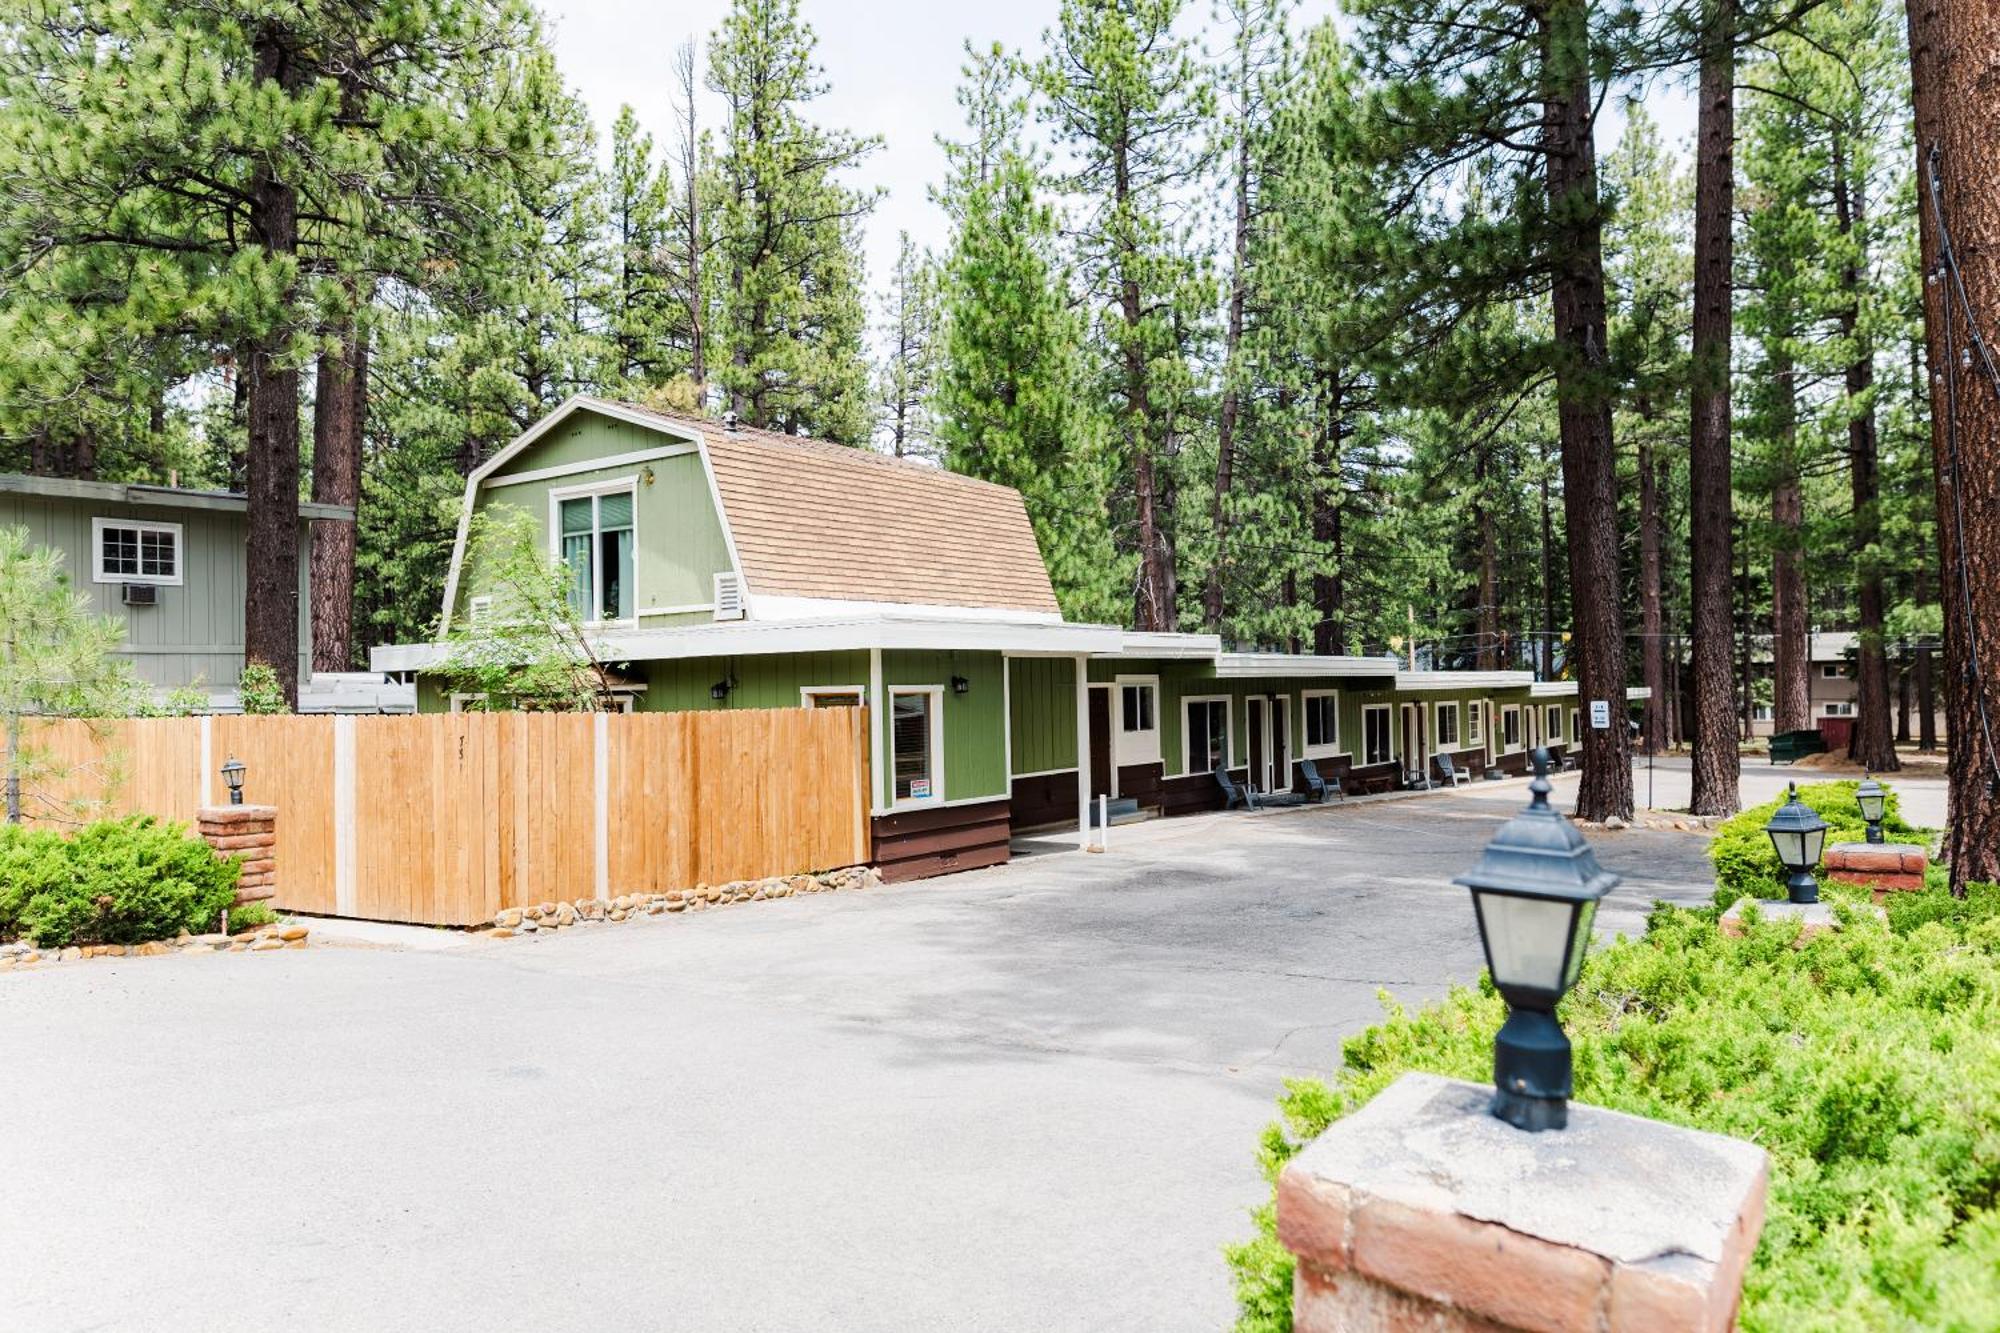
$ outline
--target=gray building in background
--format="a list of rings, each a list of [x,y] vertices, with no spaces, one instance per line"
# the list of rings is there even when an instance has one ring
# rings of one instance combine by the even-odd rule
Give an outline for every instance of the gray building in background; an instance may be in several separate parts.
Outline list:
[[[0,474],[0,526],[25,526],[33,543],[61,550],[72,587],[90,597],[93,611],[124,622],[123,654],[130,657],[140,678],[161,692],[190,685],[205,691],[217,711],[235,711],[245,650],[247,498],[239,493],[7,474]],[[311,520],[355,521],[350,507],[305,503],[300,504],[298,634],[302,710],[403,711],[400,690],[379,691],[380,675],[305,676],[311,660],[309,595]]]

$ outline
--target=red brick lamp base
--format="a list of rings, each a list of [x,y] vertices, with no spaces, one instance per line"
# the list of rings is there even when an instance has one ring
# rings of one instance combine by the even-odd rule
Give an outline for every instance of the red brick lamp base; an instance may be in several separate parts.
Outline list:
[[[1826,847],[1823,864],[1829,881],[1873,889],[1876,903],[1880,903],[1889,891],[1920,891],[1924,886],[1928,860],[1926,849],[1914,844],[1889,843],[1843,842]]]
[[[199,833],[220,858],[237,854],[245,859],[236,894],[238,904],[275,897],[276,836],[275,827],[277,812],[275,806],[246,804],[203,807],[197,811]]]

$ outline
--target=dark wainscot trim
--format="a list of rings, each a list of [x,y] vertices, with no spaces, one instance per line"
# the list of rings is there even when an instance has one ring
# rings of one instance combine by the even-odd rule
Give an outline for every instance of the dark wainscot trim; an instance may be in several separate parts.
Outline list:
[[[900,882],[1004,863],[1009,860],[1010,801],[999,798],[972,804],[936,807],[872,817],[874,860],[885,882]]]

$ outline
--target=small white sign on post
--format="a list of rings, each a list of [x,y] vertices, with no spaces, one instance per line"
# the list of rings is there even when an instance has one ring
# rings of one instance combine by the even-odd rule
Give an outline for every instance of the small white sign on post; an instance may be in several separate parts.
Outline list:
[[[1607,730],[1610,726],[1610,703],[1605,700],[1591,700],[1590,705],[1590,715],[1591,727],[1596,730]]]

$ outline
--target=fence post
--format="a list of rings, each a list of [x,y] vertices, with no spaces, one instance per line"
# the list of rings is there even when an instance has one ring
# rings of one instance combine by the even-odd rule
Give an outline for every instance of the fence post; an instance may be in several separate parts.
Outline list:
[[[353,918],[359,915],[357,881],[356,718],[338,714],[333,720],[333,868],[335,911],[339,915]]]
[[[594,825],[594,898],[608,901],[609,819],[609,715],[601,711],[593,714]]]

